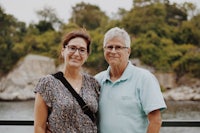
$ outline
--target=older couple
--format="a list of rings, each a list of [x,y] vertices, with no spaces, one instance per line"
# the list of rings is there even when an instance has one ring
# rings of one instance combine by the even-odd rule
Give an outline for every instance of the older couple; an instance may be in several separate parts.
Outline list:
[[[86,30],[82,29],[77,31],[73,31],[68,34],[67,35],[62,44],[61,54],[64,60],[64,67],[61,75],[67,80],[74,90],[85,102],[88,108],[84,109],[77,100],[63,83],[52,75],[48,75],[40,79],[35,89],[36,96],[34,116],[35,114],[34,129],[35,133],[44,133],[48,132],[57,133],[94,133],[98,132],[103,133],[159,133],[162,121],[160,111],[166,108],[166,105],[163,98],[158,81],[153,74],[146,70],[137,67],[131,64],[129,58],[131,51],[130,45],[131,43],[128,33],[123,29],[115,27],[107,31],[104,37],[103,48],[104,46],[104,55],[106,60],[109,65],[108,69],[99,73],[93,77],[81,71],[81,67],[89,56],[90,48],[90,38]],[[85,110],[90,110],[94,116],[98,110],[99,117],[98,122],[98,131],[97,129],[97,125],[85,112]]]

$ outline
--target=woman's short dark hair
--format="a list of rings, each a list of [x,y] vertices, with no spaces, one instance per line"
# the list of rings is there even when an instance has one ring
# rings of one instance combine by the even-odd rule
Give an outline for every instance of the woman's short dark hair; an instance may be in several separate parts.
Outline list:
[[[64,38],[62,45],[62,46],[64,49],[67,44],[68,46],[69,41],[74,38],[79,37],[84,39],[87,45],[87,53],[90,53],[90,49],[91,39],[86,29],[82,28],[81,29],[75,30],[68,33]]]

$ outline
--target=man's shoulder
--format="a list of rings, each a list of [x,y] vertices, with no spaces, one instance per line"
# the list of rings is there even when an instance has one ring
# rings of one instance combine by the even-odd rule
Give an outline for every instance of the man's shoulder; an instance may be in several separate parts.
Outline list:
[[[102,71],[98,73],[94,76],[96,80],[97,79],[99,82],[102,81],[104,79],[107,73],[107,71],[105,70],[103,71]]]
[[[132,70],[136,70],[134,71],[141,73],[145,73],[146,74],[147,73],[148,74],[152,72],[146,68],[141,67],[132,65],[131,69],[132,67]]]

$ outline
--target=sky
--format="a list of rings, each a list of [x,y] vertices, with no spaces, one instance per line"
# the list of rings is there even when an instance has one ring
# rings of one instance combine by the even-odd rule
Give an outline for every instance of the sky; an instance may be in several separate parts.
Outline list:
[[[82,1],[86,3],[88,3],[99,6],[101,10],[105,12],[110,17],[118,11],[118,8],[123,8],[129,11],[132,7],[132,1],[134,0],[0,0],[0,4],[3,8],[6,13],[12,15],[20,21],[24,22],[28,24],[32,23],[37,23],[39,19],[36,13],[36,11],[44,9],[44,7],[49,7],[54,8],[58,17],[62,20],[67,23],[69,18],[71,17],[72,7],[81,2]],[[195,4],[196,5],[200,6],[200,0],[170,0],[171,3],[176,2],[176,3],[191,2]],[[197,8],[200,9],[200,7]]]

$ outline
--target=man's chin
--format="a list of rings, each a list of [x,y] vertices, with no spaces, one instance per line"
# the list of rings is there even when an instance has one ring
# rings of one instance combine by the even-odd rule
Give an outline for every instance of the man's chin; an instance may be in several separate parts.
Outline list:
[[[110,61],[109,60],[109,65],[117,65],[121,62],[114,60]]]

